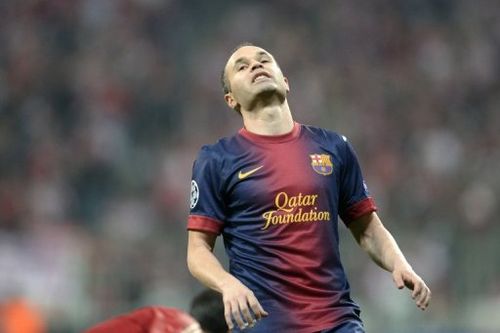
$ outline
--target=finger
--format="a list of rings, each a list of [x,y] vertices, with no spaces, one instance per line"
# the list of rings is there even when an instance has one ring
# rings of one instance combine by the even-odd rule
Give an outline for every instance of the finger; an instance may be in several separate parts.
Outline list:
[[[255,320],[250,312],[250,310],[248,306],[247,300],[246,298],[240,300],[239,303],[240,312],[242,313],[245,324],[249,324],[247,325],[253,324],[253,323]]]
[[[234,327],[233,322],[231,315],[231,305],[229,302],[225,302],[224,305],[224,314],[225,320],[229,330],[231,331],[233,328]]]
[[[429,288],[425,286],[417,303],[418,306],[423,310],[425,310],[427,307],[429,303],[430,297],[430,292]]]
[[[425,289],[422,289],[421,293],[415,298],[415,302],[418,308],[423,309],[423,298],[425,298],[426,294],[426,293]]]
[[[404,282],[401,274],[397,273],[393,274],[393,279],[395,284],[398,289],[400,289],[404,288]]]
[[[422,289],[421,293],[417,296],[417,302],[421,308],[422,307],[424,306],[424,302],[426,298],[428,293],[428,289],[426,285],[422,281]]]
[[[419,283],[414,283],[414,286],[412,294],[412,298],[415,300],[417,300],[417,295],[418,297],[421,293],[424,287],[423,282],[417,282]]]
[[[427,293],[426,297],[424,301],[424,309],[428,307],[431,299],[432,298],[432,294],[429,288],[427,288]]]
[[[245,329],[248,324],[245,323],[242,318],[238,302],[234,301],[235,302],[231,302],[231,314],[233,318],[236,322],[240,329]]]
[[[259,320],[268,315],[268,314],[262,307],[258,301],[255,297],[252,297],[249,302],[251,308],[257,320]]]

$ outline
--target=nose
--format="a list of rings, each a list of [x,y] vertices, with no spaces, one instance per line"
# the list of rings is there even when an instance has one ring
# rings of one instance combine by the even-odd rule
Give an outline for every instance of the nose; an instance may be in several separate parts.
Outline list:
[[[258,68],[262,68],[263,66],[261,62],[257,61],[254,60],[251,64],[251,71],[253,71]]]

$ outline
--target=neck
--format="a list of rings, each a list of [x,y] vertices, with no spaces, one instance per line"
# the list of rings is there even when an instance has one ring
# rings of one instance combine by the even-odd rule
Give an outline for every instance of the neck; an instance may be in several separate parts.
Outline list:
[[[286,99],[284,102],[276,105],[269,105],[249,111],[241,109],[244,125],[247,130],[253,133],[261,135],[279,135],[288,133],[292,131],[294,124],[294,122]]]

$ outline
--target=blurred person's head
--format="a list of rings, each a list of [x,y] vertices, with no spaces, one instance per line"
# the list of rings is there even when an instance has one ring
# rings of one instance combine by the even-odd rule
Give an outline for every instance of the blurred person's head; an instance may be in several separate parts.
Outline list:
[[[283,74],[278,64],[272,55],[264,49],[249,43],[244,43],[235,48],[228,60],[222,73],[221,80],[224,92],[224,98],[229,107],[239,112],[242,108],[246,110],[251,110],[261,100],[265,100],[269,102],[275,101],[279,103],[285,101],[289,88],[288,80]]]
[[[150,306],[141,308],[126,314],[111,318],[88,329],[85,333],[174,333],[202,333],[199,323],[189,315],[181,310],[173,308],[158,306]]]
[[[204,332],[205,333],[225,333],[229,331],[225,320],[224,311],[224,306],[221,294],[211,289],[205,289],[194,297],[191,303],[190,309],[190,313],[199,323]]]

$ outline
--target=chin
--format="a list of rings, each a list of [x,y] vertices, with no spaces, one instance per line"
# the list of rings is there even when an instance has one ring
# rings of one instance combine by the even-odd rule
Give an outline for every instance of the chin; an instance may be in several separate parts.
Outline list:
[[[256,97],[260,97],[267,98],[274,96],[280,96],[284,98],[286,95],[286,91],[284,90],[280,90],[278,86],[272,85],[268,85],[265,87],[260,87],[256,93]]]
[[[270,83],[268,84],[263,84],[256,89],[256,95],[267,94],[279,93],[279,89],[278,88],[275,84]]]

